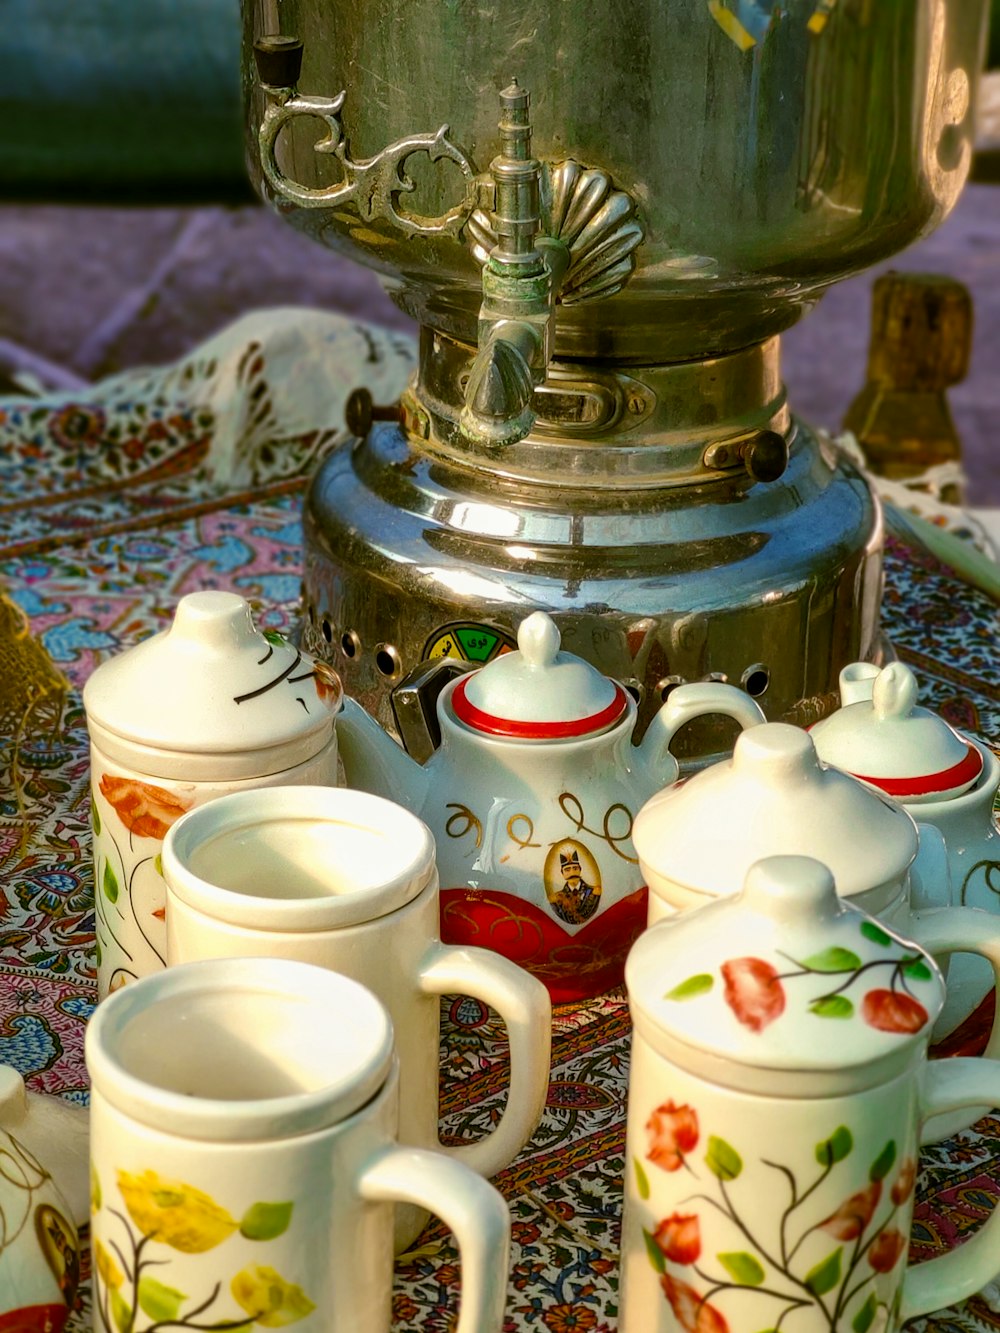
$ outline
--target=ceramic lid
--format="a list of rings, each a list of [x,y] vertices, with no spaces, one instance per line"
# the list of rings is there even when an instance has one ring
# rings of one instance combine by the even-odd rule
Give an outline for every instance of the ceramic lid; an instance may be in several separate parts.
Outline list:
[[[777,856],[759,861],[748,870],[741,893],[663,921],[640,937],[627,960],[626,979],[631,1006],[647,1027],[662,1031],[685,1049],[731,1062],[775,1070],[834,1071],[878,1061],[915,1042],[927,1041],[944,999],[943,978],[928,955],[840,897],[828,867],[809,857]]]
[[[342,692],[336,672],[302,653],[279,634],[255,627],[248,602],[238,595],[222,591],[202,591],[181,598],[170,628],[102,664],[87,681],[83,696],[92,736],[111,756],[129,763],[133,746],[142,747],[144,771],[174,776],[178,755],[199,757],[210,768],[214,759],[236,761],[210,773],[189,771],[192,777],[262,775],[290,767],[312,756],[330,739]]]
[[[749,866],[762,857],[781,854],[814,856],[832,869],[841,895],[850,896],[901,878],[916,854],[919,839],[914,821],[901,808],[852,777],[821,762],[809,733],[785,723],[767,723],[745,730],[737,737],[732,758],[704,769],[684,783],[664,790],[647,802],[635,819],[631,838],[645,874],[668,879],[711,897],[737,893]]]
[[[560,630],[545,612],[535,612],[523,621],[518,631],[518,651],[499,656],[480,670],[461,679],[450,698],[454,715],[469,728],[494,736],[516,739],[547,741],[578,738],[604,731],[618,723],[627,711],[629,699],[622,687],[579,657],[560,650]]]
[[[895,799],[911,803],[960,795],[977,781],[983,767],[983,757],[977,748],[932,711],[916,704],[917,687],[913,672],[902,662],[894,662],[867,680],[871,695],[849,704],[814,726],[810,732],[822,759],[876,786]],[[842,698],[856,698],[857,663],[842,672]]]

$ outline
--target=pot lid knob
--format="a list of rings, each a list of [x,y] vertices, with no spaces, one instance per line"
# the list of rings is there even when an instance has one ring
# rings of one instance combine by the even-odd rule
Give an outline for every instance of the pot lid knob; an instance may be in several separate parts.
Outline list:
[[[497,737],[530,741],[547,741],[579,738],[605,731],[619,722],[628,709],[628,697],[622,687],[580,657],[562,650],[559,629],[548,614],[539,611],[527,616],[518,629],[518,651],[500,655],[482,669],[461,679],[450,699],[454,715],[469,728]]]
[[[984,763],[978,748],[932,711],[917,704],[917,682],[911,669],[901,662],[894,662],[872,676],[861,677],[856,664],[842,672],[841,688],[845,706],[813,727],[811,733],[821,758],[875,786],[893,798],[912,804],[960,795],[979,778]]]

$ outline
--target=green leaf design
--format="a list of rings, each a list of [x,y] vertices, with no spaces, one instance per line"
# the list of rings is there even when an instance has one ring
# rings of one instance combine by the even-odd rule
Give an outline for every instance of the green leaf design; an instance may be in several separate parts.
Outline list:
[[[822,1296],[837,1286],[841,1279],[841,1264],[842,1246],[838,1248],[810,1270],[805,1277],[805,1285],[815,1296]]]
[[[861,967],[861,960],[857,955],[846,949],[838,947],[830,947],[803,960],[802,966],[806,967],[815,972],[826,973],[834,973],[850,971],[855,971]]]
[[[285,636],[278,631],[270,628],[262,631],[265,640],[271,644],[277,646],[284,646],[287,642]]]
[[[140,1278],[137,1290],[138,1305],[153,1321],[176,1321],[183,1303],[187,1298],[185,1294],[160,1282],[149,1274],[145,1274]]]
[[[818,1163],[824,1167],[833,1165],[845,1159],[853,1149],[853,1140],[850,1130],[845,1126],[839,1126],[830,1137],[816,1144],[815,1151],[815,1157]]]
[[[290,1222],[294,1204],[290,1201],[281,1203],[256,1203],[248,1209],[240,1224],[240,1232],[245,1238],[256,1241],[264,1241],[273,1239],[285,1232]]]
[[[652,1233],[643,1229],[643,1233],[647,1254],[651,1264],[655,1270],[661,1274],[665,1272],[666,1262],[665,1255],[657,1244]]]
[[[109,1293],[110,1307],[113,1320],[120,1333],[126,1333],[132,1322],[132,1310],[116,1288],[112,1288]]]
[[[872,1291],[851,1322],[854,1333],[866,1333],[873,1323],[878,1307],[878,1301],[876,1295]]]
[[[714,987],[714,977],[709,972],[691,976],[676,986],[663,997],[668,1000],[679,1001],[687,1000],[708,992]]]
[[[741,1285],[753,1287],[759,1286],[764,1280],[765,1272],[758,1260],[750,1253],[742,1251],[736,1252],[719,1253],[716,1257],[735,1282]]]
[[[894,1140],[889,1140],[870,1168],[869,1178],[872,1182],[884,1179],[892,1167],[896,1159],[897,1151]]]
[[[860,929],[863,936],[872,942],[886,948],[893,943],[892,938],[874,922],[867,920],[861,923]]]
[[[650,1195],[650,1187],[647,1175],[639,1158],[635,1157],[633,1159],[637,1187],[639,1195],[642,1200],[647,1200]]]
[[[92,790],[91,797],[91,813],[93,834],[98,837],[101,833],[102,827],[96,795]]]
[[[158,852],[154,859],[154,869],[159,876],[163,877],[163,870],[162,855]]]
[[[119,884],[109,861],[105,861],[104,869],[102,879],[102,887],[105,895],[111,903],[116,903],[119,896]]]
[[[931,971],[924,959],[920,957],[905,960],[902,965],[902,970],[906,977],[910,979],[925,981],[930,980],[932,976]]]
[[[743,1164],[739,1155],[729,1143],[717,1136],[709,1136],[705,1161],[709,1170],[721,1181],[735,1180],[741,1173]]]
[[[815,1001],[810,1006],[810,1011],[815,1015],[823,1018],[844,1019],[852,1017],[854,1013],[854,1004],[846,996],[840,995],[824,997]]]
[[[92,1160],[89,1167],[90,1181],[90,1205],[92,1214],[98,1212],[102,1205],[102,1194],[99,1176]]]

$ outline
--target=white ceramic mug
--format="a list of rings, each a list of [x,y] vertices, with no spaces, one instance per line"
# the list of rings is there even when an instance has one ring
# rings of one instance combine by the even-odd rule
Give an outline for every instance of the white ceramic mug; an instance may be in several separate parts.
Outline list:
[[[441,945],[434,842],[425,824],[394,803],[367,793],[338,788],[280,787],[230,795],[190,812],[171,829],[164,844],[163,866],[167,887],[167,954],[169,964],[213,957],[280,956],[331,968],[371,988],[392,1015],[400,1064],[401,1140],[422,1148],[438,1147],[438,1112],[440,995],[471,994],[498,1010],[507,1025],[510,1048],[510,1088],[505,1110],[492,1132],[476,1142],[445,1149],[487,1177],[508,1165],[532,1135],[540,1119],[548,1087],[551,1032],[550,1003],[543,985],[514,964],[487,950]],[[400,1209],[396,1242],[402,1247],[418,1233],[426,1218]]]
[[[390,1019],[376,997],[355,982],[322,969],[279,959],[211,960],[154,974],[117,993],[98,1009],[87,1028],[86,1057],[92,1083],[92,1228],[95,1328],[100,1333],[145,1329],[272,1328],[294,1325],[304,1333],[387,1333],[391,1322],[393,1201],[406,1200],[439,1214],[457,1235],[463,1267],[458,1333],[498,1333],[502,1326],[510,1220],[502,1199],[491,1186],[454,1159],[397,1145],[398,1088]]]

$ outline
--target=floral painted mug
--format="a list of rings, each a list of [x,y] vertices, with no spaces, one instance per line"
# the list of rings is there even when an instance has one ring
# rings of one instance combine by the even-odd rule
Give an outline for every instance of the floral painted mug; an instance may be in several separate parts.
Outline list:
[[[666,920],[648,931],[634,946],[625,973],[635,1031],[628,1100],[620,1333],[729,1333],[778,1328],[797,1333],[895,1333],[905,1320],[963,1299],[996,1276],[1000,1212],[962,1247],[912,1269],[906,1266],[921,1122],[927,1117],[983,1102],[1000,1104],[1000,1068],[992,1062],[961,1060],[927,1064],[930,1030],[945,993],[941,975],[929,956],[838,896],[829,869],[811,858],[778,855],[751,866],[741,894]]]
[[[83,694],[91,740],[92,810],[98,979],[100,998],[132,980],[166,966],[165,894],[160,853],[166,832],[187,810],[228,792],[278,784],[337,783],[337,745],[333,721],[341,699],[341,685],[332,669],[305,656],[275,632],[256,629],[248,602],[234,593],[207,590],[181,597],[170,628],[102,664],[87,681]]]
[[[86,1056],[92,1083],[92,1235],[95,1333],[295,1328],[297,1333],[388,1333],[391,1317],[393,1203],[409,1201],[440,1215],[455,1233],[461,1253],[461,1297],[456,1333],[500,1333],[509,1249],[509,1216],[502,1198],[488,1183],[451,1157],[397,1145],[398,1081],[391,1022],[372,993],[351,980],[307,964],[275,959],[236,959],[187,964],[140,979],[99,1006],[87,1029]]]

